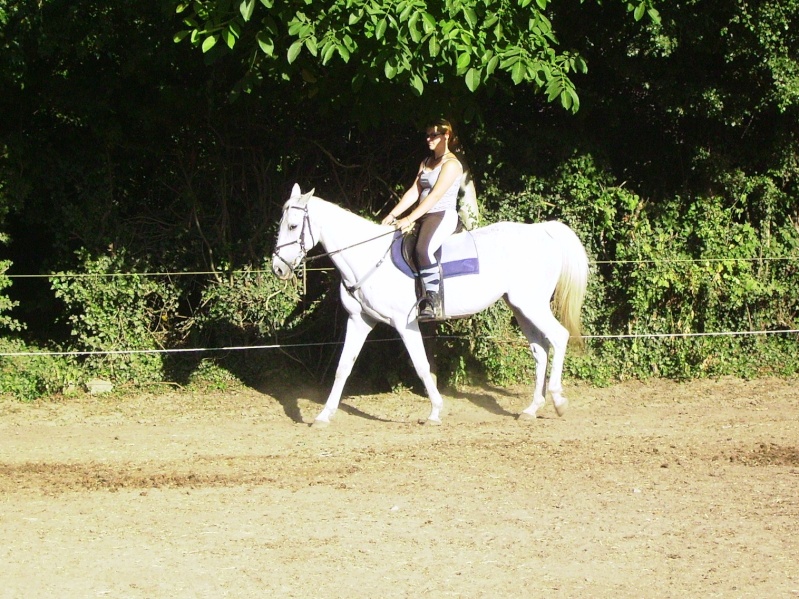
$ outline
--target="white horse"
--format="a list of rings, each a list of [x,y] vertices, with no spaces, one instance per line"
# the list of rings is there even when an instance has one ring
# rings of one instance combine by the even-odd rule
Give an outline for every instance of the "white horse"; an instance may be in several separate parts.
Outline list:
[[[530,345],[536,364],[535,387],[531,403],[518,418],[535,418],[538,410],[544,405],[547,388],[551,395],[557,414],[562,415],[568,405],[561,386],[564,359],[570,336],[580,343],[580,314],[588,279],[588,260],[583,246],[573,231],[562,223],[551,221],[535,224],[500,222],[462,235],[473,235],[479,258],[479,273],[444,280],[444,313],[450,317],[468,316],[485,309],[502,297],[508,303]],[[396,268],[388,256],[393,238],[393,227],[377,224],[313,195],[314,191],[303,194],[295,183],[290,197],[284,206],[272,263],[273,272],[281,279],[289,279],[315,244],[321,244],[342,276],[340,292],[342,302],[349,315],[344,343],[333,386],[322,410],[315,419],[314,426],[327,426],[338,408],[344,386],[368,335],[377,323],[386,323],[395,328],[404,343],[432,404],[427,423],[439,425],[443,401],[431,372],[417,320],[415,281]],[[548,385],[546,378],[549,349],[553,354]],[[554,293],[554,306],[564,323],[557,320],[549,306]]]

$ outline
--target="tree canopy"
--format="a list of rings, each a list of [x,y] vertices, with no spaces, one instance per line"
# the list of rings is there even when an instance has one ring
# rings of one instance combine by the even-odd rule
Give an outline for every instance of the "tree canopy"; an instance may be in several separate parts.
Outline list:
[[[578,50],[560,47],[555,27],[548,16],[549,0],[447,0],[439,3],[422,0],[306,0],[295,2],[276,2],[272,0],[196,0],[189,2],[180,0],[175,7],[187,28],[175,34],[176,41],[187,39],[214,60],[233,52],[242,63],[243,76],[235,89],[248,92],[263,78],[301,79],[305,95],[322,95],[334,105],[354,105],[355,112],[375,116],[385,101],[396,97],[441,95],[449,106],[460,105],[467,119],[479,111],[479,99],[463,93],[483,90],[487,96],[511,85],[528,84],[574,113],[581,105],[572,75],[586,72],[588,66]],[[656,23],[660,16],[649,0],[624,4],[637,21],[647,15]]]

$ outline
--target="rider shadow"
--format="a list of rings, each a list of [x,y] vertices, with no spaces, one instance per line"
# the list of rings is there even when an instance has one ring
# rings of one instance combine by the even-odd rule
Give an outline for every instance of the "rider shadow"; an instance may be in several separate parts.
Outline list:
[[[293,422],[299,424],[305,423],[301,406],[301,400],[308,400],[316,404],[322,405],[325,400],[322,389],[309,384],[296,381],[288,380],[282,377],[273,379],[272,377],[253,386],[257,391],[274,399],[279,403],[287,417]]]

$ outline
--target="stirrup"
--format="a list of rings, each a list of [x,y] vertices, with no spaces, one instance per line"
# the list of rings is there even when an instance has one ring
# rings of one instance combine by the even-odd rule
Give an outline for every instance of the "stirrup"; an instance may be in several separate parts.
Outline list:
[[[418,317],[418,321],[427,321],[440,319],[442,316],[440,293],[433,291],[426,291],[424,295],[417,301]]]

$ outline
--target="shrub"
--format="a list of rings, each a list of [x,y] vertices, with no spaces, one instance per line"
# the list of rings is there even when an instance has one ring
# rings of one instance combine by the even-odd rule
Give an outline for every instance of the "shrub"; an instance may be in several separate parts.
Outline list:
[[[51,284],[56,296],[64,303],[66,316],[74,341],[73,350],[98,353],[89,353],[82,362],[87,375],[106,377],[113,381],[137,383],[162,380],[163,355],[156,353],[102,353],[135,350],[158,350],[169,346],[171,328],[174,324],[179,294],[172,284],[135,272],[141,268],[138,261],[128,260],[125,251],[94,257],[82,250],[79,254],[81,265],[79,275],[58,274],[51,276]]]
[[[483,198],[484,214],[489,222],[505,219],[531,221],[557,218],[574,227],[593,261],[583,318],[585,334],[598,336],[626,334],[654,336],[589,340],[587,353],[568,352],[565,373],[601,384],[617,379],[661,376],[680,379],[724,375],[791,374],[799,372],[799,359],[795,354],[795,337],[774,335],[679,337],[660,336],[684,333],[750,332],[797,328],[799,313],[799,266],[797,258],[799,231],[790,218],[791,197],[777,189],[771,178],[738,176],[728,179],[726,194],[687,200],[680,198],[649,204],[628,189],[610,186],[611,178],[588,156],[575,156],[546,177],[525,177],[522,190],[504,195],[497,185],[488,185]],[[533,362],[530,351],[504,305],[497,305],[465,322],[448,323],[442,330],[468,337],[470,350],[490,380],[499,383],[530,380]],[[459,362],[451,358],[443,359],[455,373]]]
[[[299,301],[299,295],[296,286],[279,280],[271,274],[270,264],[267,260],[259,271],[247,267],[209,281],[202,291],[198,309],[187,324],[188,327],[194,327],[213,335],[215,331],[232,328],[240,333],[268,337],[287,327],[289,318],[296,308]]]
[[[19,353],[33,355],[7,356],[0,356],[0,394],[10,394],[21,400],[33,400],[43,396],[66,392],[77,388],[81,377],[80,369],[73,358],[42,353],[37,355],[41,350],[17,340],[5,338],[0,340],[0,352],[7,354]]]

